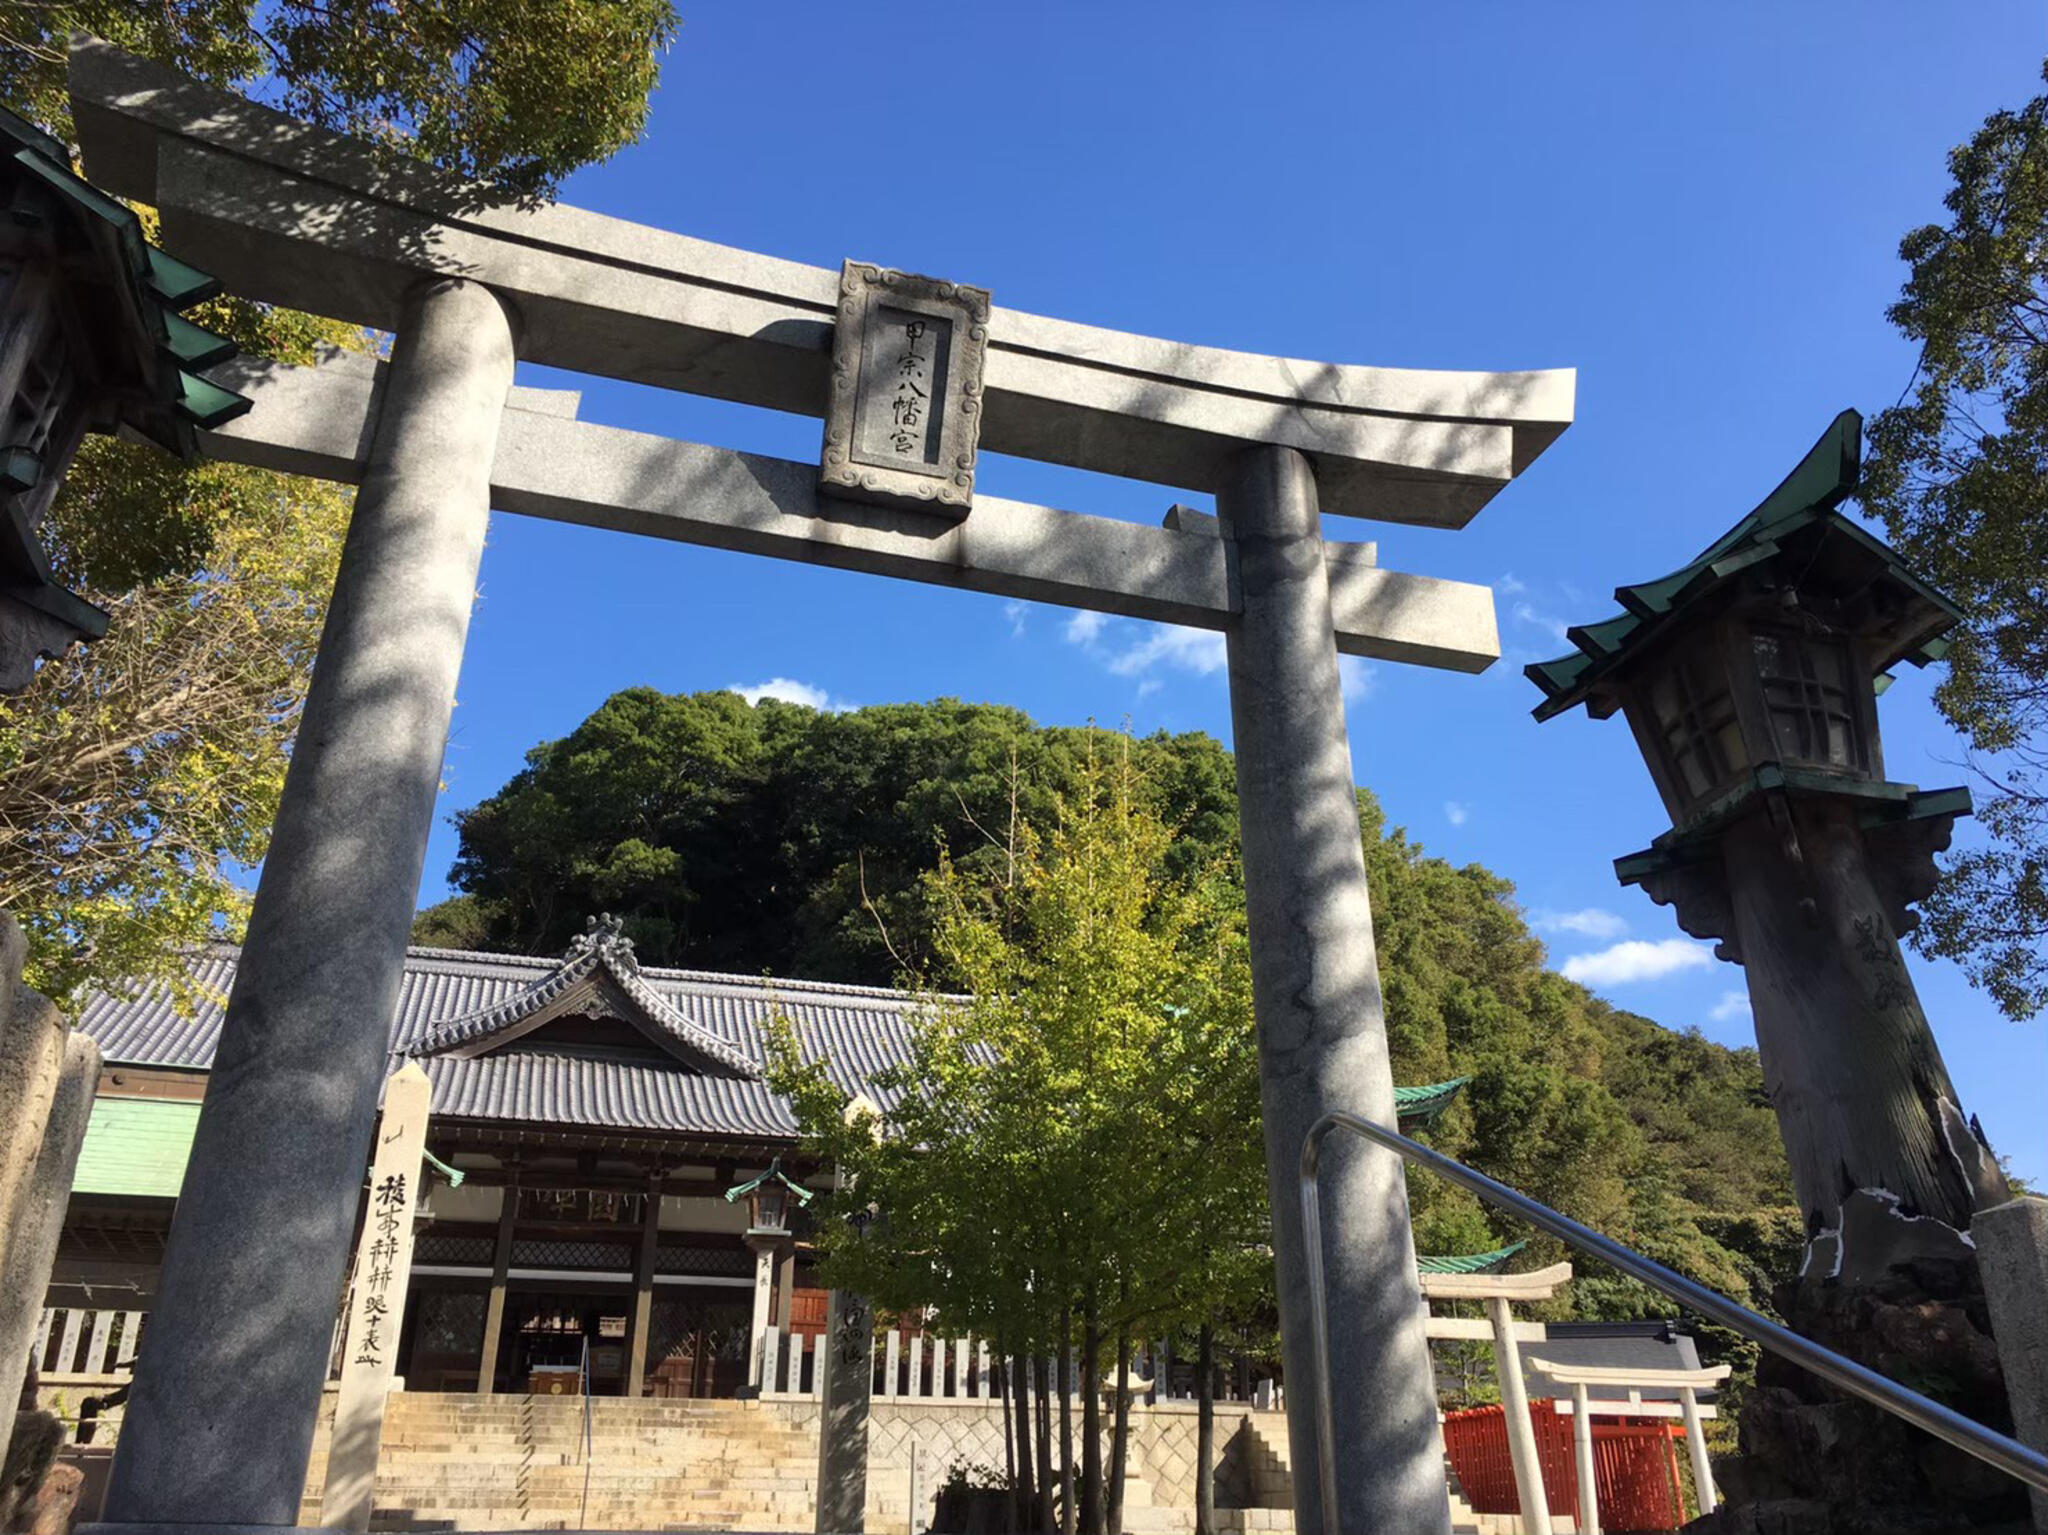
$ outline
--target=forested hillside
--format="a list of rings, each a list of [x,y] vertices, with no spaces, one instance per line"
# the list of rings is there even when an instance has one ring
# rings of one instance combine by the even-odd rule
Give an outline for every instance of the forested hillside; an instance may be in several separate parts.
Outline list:
[[[673,696],[638,688],[615,694],[566,739],[534,748],[526,770],[459,820],[462,847],[452,878],[461,895],[419,916],[418,942],[529,953],[557,952],[600,909],[620,913],[647,963],[873,983],[948,982],[932,963],[923,879],[943,847],[964,864],[1003,860],[1012,812],[1042,822],[1080,759],[1114,739],[1090,730],[1037,727],[1016,710],[944,700],[829,713],[721,692]],[[1439,1147],[1714,1286],[1763,1305],[1767,1269],[1783,1277],[1798,1240],[1784,1162],[1757,1058],[1613,1009],[1551,970],[1506,881],[1477,864],[1460,868],[1428,855],[1359,791],[1395,1070],[1408,1083],[1468,1075],[1473,1082],[1432,1134]],[[1235,787],[1230,755],[1207,735],[1159,735],[1131,742],[1132,756],[1192,867],[1235,844]],[[1525,1233],[1495,1222],[1464,1196],[1416,1183],[1418,1245],[1439,1253],[1486,1250]],[[1579,1315],[1663,1314],[1668,1308],[1643,1289],[1583,1267],[1573,1298]]]

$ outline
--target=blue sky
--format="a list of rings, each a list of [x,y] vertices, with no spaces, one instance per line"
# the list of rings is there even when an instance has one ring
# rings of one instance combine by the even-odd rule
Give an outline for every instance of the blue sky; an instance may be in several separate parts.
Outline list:
[[[569,181],[566,201],[715,241],[834,268],[848,256],[980,284],[1008,307],[1179,340],[1321,360],[1435,368],[1577,367],[1578,421],[1524,478],[1459,533],[1332,522],[1334,536],[1379,538],[1383,565],[1496,586],[1506,658],[1477,679],[1382,663],[1351,671],[1349,726],[1358,775],[1432,852],[1512,878],[1557,962],[1617,1004],[1730,1043],[1751,1041],[1741,973],[1682,937],[1667,910],[1615,885],[1610,864],[1667,825],[1625,726],[1575,715],[1537,728],[1522,663],[1560,652],[1562,625],[1608,615],[1614,587],[1679,565],[1768,491],[1843,406],[1880,410],[1907,386],[1914,355],[1882,318],[1900,283],[1899,235],[1939,216],[1946,156],[1994,108],[2032,95],[2047,39],[2037,5],[1771,5],[918,6],[688,5],[644,144]],[[619,687],[765,687],[837,706],[950,696],[1015,704],[1039,720],[1230,734],[1219,638],[865,577],[496,516],[461,686],[442,809],[472,805]],[[1912,964],[1963,1100],[2022,1174],[2048,1182],[2048,1026],[2009,1024],[1950,967]],[[525,382],[585,388],[584,418],[813,462],[818,422],[529,368]],[[1185,492],[984,455],[979,487],[991,494],[1150,522]],[[1928,705],[1929,678],[1908,673],[1881,704],[1891,776],[1931,787],[1965,780],[1959,744]],[[456,838],[444,821],[430,849],[422,902],[441,897]]]

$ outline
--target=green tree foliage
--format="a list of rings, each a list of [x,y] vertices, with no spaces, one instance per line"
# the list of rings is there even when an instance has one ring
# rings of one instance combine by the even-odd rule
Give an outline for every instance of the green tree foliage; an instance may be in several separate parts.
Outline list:
[[[959,879],[1001,880],[1016,855],[1011,817],[1045,837],[1084,778],[1092,732],[1034,726],[1018,711],[946,700],[830,714],[768,700],[750,707],[734,694],[668,695],[637,688],[611,697],[564,740],[539,745],[506,788],[459,817],[458,900],[422,914],[418,936],[531,954],[559,949],[597,909],[623,913],[644,958],[656,963],[888,984],[906,975],[966,986],[940,947],[946,916],[926,875],[944,865]],[[1386,823],[1375,799],[1359,796],[1395,1070],[1408,1083],[1468,1074],[1474,1081],[1431,1134],[1441,1148],[1739,1298],[1767,1305],[1760,1277],[1777,1265],[1763,1212],[1790,1202],[1788,1178],[1757,1058],[1613,1009],[1549,969],[1504,880],[1479,866],[1453,867]],[[1138,805],[1176,829],[1162,856],[1169,878],[1236,877],[1234,766],[1213,738],[1192,734],[1129,742]],[[1465,1196],[1418,1175],[1411,1189],[1420,1248],[1441,1254],[1483,1251],[1519,1236]],[[1582,1266],[1572,1301],[1583,1316],[1636,1316],[1662,1308],[1642,1287]]]
[[[1066,1347],[1065,1319],[1078,1319],[1084,1425],[1079,1529],[1097,1535],[1114,1521],[1115,1486],[1097,1454],[1100,1383],[1131,1343],[1183,1318],[1231,1310],[1257,1290],[1266,1231],[1255,1046],[1240,899],[1222,866],[1171,874],[1172,830],[1141,797],[1127,741],[1104,737],[1085,743],[1072,788],[1056,796],[1049,825],[1006,824],[1004,860],[968,872],[944,854],[927,877],[936,977],[965,996],[931,996],[916,1024],[915,1061],[876,1084],[890,1105],[879,1121],[849,1106],[788,1030],[778,1035],[773,1081],[793,1098],[809,1149],[837,1167],[842,1185],[823,1202],[820,1231],[833,1279],[899,1311],[938,1305],[940,1325],[952,1334],[974,1329],[1034,1352]],[[1120,1465],[1127,1420],[1119,1413],[1108,1465]],[[873,1207],[881,1218],[856,1225],[845,1218]]]
[[[472,181],[528,198],[548,195],[570,170],[605,158],[640,137],[658,72],[658,58],[678,25],[670,0],[286,0],[260,5],[255,0],[33,0],[0,9],[0,98],[62,137],[70,122],[64,86],[64,40],[71,32],[89,32],[201,80],[246,92],[301,119],[393,148]]]
[[[176,982],[186,976],[181,947],[238,926],[247,898],[231,874],[264,855],[340,547],[349,499],[341,487],[213,465],[180,481],[217,527],[206,564],[192,576],[165,579],[113,599],[107,637],[45,666],[29,689],[0,708],[0,883],[30,942],[29,982],[59,998],[88,982],[110,987],[156,975]]]
[[[828,714],[768,699],[752,707],[731,692],[673,697],[642,687],[615,694],[565,739],[535,747],[524,770],[496,795],[457,817],[462,842],[451,881],[472,899],[473,938],[493,948],[542,953],[564,945],[592,910],[622,912],[640,953],[651,962],[743,971],[762,969],[881,985],[929,965],[932,916],[922,879],[941,847],[969,874],[1005,861],[1013,798],[1022,821],[1043,826],[1086,752],[1087,731],[1037,729],[1020,711],[946,701]],[[1229,760],[1206,736],[1134,741],[1131,753],[1145,792],[1183,828],[1170,860],[1197,859],[1234,838],[1234,788]]]
[[[1949,220],[1908,233],[1899,248],[1911,274],[1889,317],[1922,351],[1910,397],[1872,420],[1861,495],[1900,552],[1965,610],[1935,702],[1969,740],[1983,789],[1977,813],[1991,844],[1954,853],[1912,939],[1922,953],[1956,959],[2012,1019],[2026,1019],[2048,1004],[2048,95],[1991,116],[1972,139],[1950,155]]]
[[[0,707],[0,886],[31,939],[30,979],[55,994],[155,975],[183,976],[177,946],[236,928],[245,897],[231,874],[263,856],[338,556],[347,495],[329,485],[219,464],[182,465],[149,448],[94,437],[80,451],[42,532],[61,577],[112,612],[108,637],[45,669],[31,689]],[[0,5],[0,102],[69,141],[63,41],[71,31],[89,31],[211,84],[228,87],[518,197],[545,195],[575,165],[605,157],[640,134],[661,51],[676,27],[668,0],[278,0],[74,0]],[[373,340],[349,325],[225,296],[189,314],[251,355],[307,364],[322,344],[366,348]]]

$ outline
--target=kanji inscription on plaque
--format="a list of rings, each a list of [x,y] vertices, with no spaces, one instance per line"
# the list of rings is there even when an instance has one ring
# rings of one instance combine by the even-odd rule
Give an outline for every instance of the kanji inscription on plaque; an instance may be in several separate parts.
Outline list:
[[[887,505],[907,506],[959,517],[971,508],[990,302],[986,290],[850,261],[843,265],[833,352],[832,388],[826,422],[821,484],[831,494]]]

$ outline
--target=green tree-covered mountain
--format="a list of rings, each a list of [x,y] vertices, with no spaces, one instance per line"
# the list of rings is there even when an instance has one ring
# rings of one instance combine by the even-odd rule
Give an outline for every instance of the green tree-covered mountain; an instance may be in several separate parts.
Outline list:
[[[1013,801],[1023,820],[1041,823],[1101,733],[1037,726],[1017,710],[945,700],[832,713],[724,693],[669,696],[644,688],[616,693],[565,739],[540,745],[503,790],[459,817],[458,897],[420,914],[415,935],[423,943],[533,953],[556,951],[598,910],[621,913],[642,957],[656,964],[884,984],[914,977],[943,986],[922,879],[944,848],[958,864],[983,868],[1005,859]],[[1709,1284],[1761,1306],[1798,1242],[1785,1165],[1755,1050],[1732,1050],[1614,1009],[1551,970],[1506,881],[1480,865],[1452,867],[1388,824],[1369,790],[1359,793],[1395,1069],[1409,1083],[1469,1075],[1473,1082],[1432,1134],[1440,1148]],[[1235,851],[1235,782],[1230,754],[1206,734],[1156,735],[1130,742],[1133,762],[1190,868]],[[1522,1235],[1460,1194],[1416,1180],[1417,1243],[1435,1253],[1485,1250]],[[1638,1286],[1582,1265],[1572,1304],[1581,1315],[1664,1314],[1669,1306]]]

